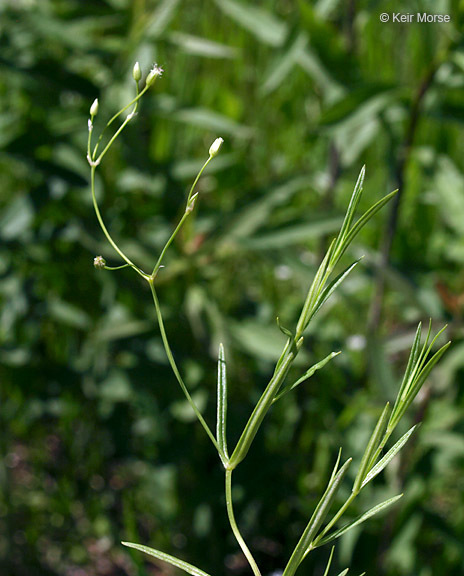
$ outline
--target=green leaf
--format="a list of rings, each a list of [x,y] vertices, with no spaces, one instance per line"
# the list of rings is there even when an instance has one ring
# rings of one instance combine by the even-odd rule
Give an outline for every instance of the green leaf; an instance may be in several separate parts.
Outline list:
[[[146,546],[133,543],[125,542],[121,542],[124,546],[138,550],[158,559],[168,563],[172,565],[185,571],[193,576],[210,576],[207,573],[190,564],[183,561],[177,558],[152,548]]]
[[[279,332],[275,330],[270,330],[269,326],[253,320],[245,320],[241,322],[230,322],[230,329],[235,342],[239,348],[249,354],[266,361],[270,361],[274,362],[278,360],[282,351],[282,344],[283,338]]]
[[[168,27],[171,21],[175,16],[176,9],[180,3],[180,0],[165,0],[160,3],[157,3],[157,8],[152,12],[151,16],[146,24],[145,33],[146,38],[155,39],[162,35]]]
[[[418,425],[417,424],[409,429],[395,444],[385,455],[369,472],[366,476],[362,483],[361,487],[363,487],[382,471],[390,462],[402,448],[406,443],[413,432]]]
[[[49,313],[51,317],[59,322],[72,327],[76,329],[80,329],[84,330],[88,329],[91,324],[90,316],[83,310],[65,301],[54,298],[49,301],[48,313]]]
[[[290,73],[291,73],[297,62],[297,57],[305,48],[308,42],[307,38],[305,34],[299,34],[296,38],[292,45],[288,46],[285,51],[282,52],[277,59],[270,62],[269,71],[259,91],[262,96],[267,96],[281,85]]]
[[[237,51],[233,48],[227,45],[215,42],[205,38],[179,32],[172,32],[169,36],[169,40],[176,45],[189,54],[202,57],[221,59],[232,59],[236,57]]]
[[[367,472],[373,455],[379,446],[383,434],[387,425],[387,421],[389,414],[390,405],[387,403],[380,417],[372,434],[362,459],[358,473],[353,486],[353,492],[357,493],[360,489]]]
[[[229,458],[228,454],[226,432],[227,410],[227,387],[226,366],[224,350],[222,342],[219,347],[218,362],[218,375],[217,398],[217,439],[220,452],[220,456],[225,467],[227,465]]]
[[[446,325],[438,332],[430,343],[426,351],[425,351],[429,338],[430,332],[431,334],[432,322],[430,318],[428,335],[422,351],[419,357],[418,368],[417,372],[422,373],[424,365],[429,354],[435,343],[439,337],[444,331],[448,327]]]
[[[277,207],[289,203],[291,198],[300,191],[307,189],[308,185],[307,177],[297,177],[283,183],[268,191],[259,199],[249,204],[238,213],[224,229],[221,240],[227,242],[243,239],[247,242],[257,231],[269,223],[270,216]]]
[[[307,553],[312,541],[326,517],[331,507],[340,487],[342,481],[350,465],[352,460],[348,459],[329,484],[324,494],[320,500],[293,553],[284,571],[283,576],[293,576],[296,570]]]
[[[337,459],[332,472],[330,480],[329,479],[329,484],[331,484],[338,470],[338,468],[340,461],[342,452],[342,448],[340,446],[338,453]]]
[[[299,336],[302,334],[308,325],[311,318],[314,314],[312,312],[319,296],[320,293],[329,275],[328,266],[332,256],[336,240],[333,239],[316,273],[305,300],[304,305],[297,324],[296,332]]]
[[[340,537],[353,528],[358,525],[364,522],[373,516],[377,514],[391,505],[401,498],[404,494],[400,494],[381,503],[374,507],[357,518],[331,534],[330,534],[323,538],[317,543],[317,547],[321,546],[330,542]]]
[[[338,287],[355,267],[359,263],[360,259],[358,259],[335,278],[323,291],[319,297],[308,319],[308,323],[313,318],[323,305],[330,297]]]
[[[285,24],[274,16],[272,13],[261,8],[256,7],[249,4],[231,0],[216,0],[216,6],[233,19],[240,25],[251,33],[259,40],[266,44],[277,47],[283,44],[287,33],[287,28]]]
[[[332,547],[331,551],[326,568],[324,574],[324,576],[328,576],[329,572],[333,557],[335,547]]]
[[[359,232],[372,217],[387,203],[397,194],[398,190],[395,190],[383,198],[373,205],[370,209],[366,211],[364,215],[360,217],[356,223],[347,234],[344,240],[343,244],[343,248],[339,256],[340,257]]]
[[[0,220],[0,237],[7,241],[15,240],[29,230],[33,222],[34,214],[33,205],[29,197],[25,195],[18,195],[6,208],[1,215]]]
[[[363,166],[361,170],[348,206],[343,224],[338,235],[334,251],[334,258],[336,258],[338,249],[343,245],[344,239],[350,229],[353,218],[361,197],[362,193],[365,174],[365,166]]]
[[[200,126],[204,130],[208,129],[214,132],[233,136],[240,139],[249,139],[252,135],[252,129],[246,126],[240,124],[232,120],[228,117],[206,108],[198,107],[191,107],[178,110],[170,114],[170,118],[189,125]]]
[[[262,233],[258,235],[243,240],[241,244],[245,250],[270,250],[281,249],[288,246],[293,246],[314,238],[320,238],[325,235],[331,235],[337,232],[341,221],[339,217],[328,217],[324,218],[319,216],[317,219],[309,220],[303,224],[298,224],[276,229],[271,232]]]
[[[400,389],[398,393],[393,412],[395,412],[396,407],[399,402],[408,383],[413,371],[417,365],[418,360],[419,356],[419,348],[421,336],[421,329],[422,323],[420,322],[416,331],[416,333],[409,357],[407,366]]]
[[[281,390],[274,399],[274,403],[283,396],[311,377],[316,371],[322,368],[333,358],[339,355],[342,352],[333,352],[316,364],[307,370],[302,377],[292,384],[287,385],[281,389]]]
[[[401,419],[407,409],[416,396],[434,366],[444,353],[449,346],[450,342],[446,344],[436,352],[434,356],[425,364],[428,356],[433,346],[438,338],[446,328],[446,325],[438,332],[429,344],[432,325],[430,320],[427,336],[419,354],[420,331],[421,327],[419,324],[411,351],[406,370],[390,419],[388,426],[388,430],[393,430]]]
[[[403,394],[395,406],[391,416],[388,428],[393,429],[401,419],[405,412],[412,402],[428,377],[432,369],[442,356],[451,344],[451,342],[448,342],[437,351],[423,368],[419,367],[415,369],[415,373],[411,379],[407,387],[404,388]],[[420,367],[422,366],[428,354],[431,347],[434,343],[439,335],[443,332],[444,327],[433,340],[425,354],[421,354],[419,358]]]
[[[281,325],[279,317],[277,317],[276,320],[278,326],[281,332],[288,337],[288,338],[293,339],[293,335],[291,331],[283,326],[284,325]]]
[[[349,570],[348,568],[346,569],[340,573],[339,574],[338,576],[346,576],[348,574]]]

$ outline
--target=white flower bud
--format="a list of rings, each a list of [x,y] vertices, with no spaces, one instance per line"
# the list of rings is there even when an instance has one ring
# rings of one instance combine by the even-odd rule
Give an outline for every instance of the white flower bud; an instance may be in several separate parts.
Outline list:
[[[139,82],[141,78],[141,70],[139,62],[136,62],[133,68],[133,77],[136,82]]]
[[[90,113],[91,117],[97,115],[99,107],[98,98],[96,98],[90,108]]]
[[[220,137],[215,139],[215,140],[212,144],[209,149],[209,157],[213,157],[217,155],[224,141],[223,138]]]
[[[146,81],[146,85],[149,86],[154,83],[154,82],[158,76],[161,76],[164,71],[164,70],[155,63],[153,67],[150,71],[147,77]]]

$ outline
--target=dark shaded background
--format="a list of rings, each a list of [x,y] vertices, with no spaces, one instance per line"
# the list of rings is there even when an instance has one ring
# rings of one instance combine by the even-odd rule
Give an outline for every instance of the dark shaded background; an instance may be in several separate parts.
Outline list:
[[[238,521],[265,575],[283,568],[323,489],[339,446],[358,459],[383,402],[394,398],[417,322],[432,317],[435,329],[448,322],[453,344],[409,414],[424,423],[402,455],[353,508],[352,516],[404,489],[404,499],[382,519],[375,519],[341,540],[336,553],[337,567],[380,576],[459,576],[464,570],[463,306],[464,302],[464,82],[463,1],[287,0],[131,0],[2,0],[0,4],[0,377],[0,573],[4,576],[143,576],[173,572],[119,546],[120,539],[145,543],[182,557],[214,575],[240,576],[250,573],[226,522],[222,472],[216,454],[186,405],[165,359],[148,290],[130,270],[104,274],[93,269],[92,256],[102,253],[113,266],[120,263],[106,243],[93,214],[85,155],[89,106],[97,95],[101,101],[96,129],[133,96],[132,65],[139,60],[145,73],[156,60],[166,72],[145,98],[137,118],[102,163],[98,183],[105,220],[130,257],[149,270],[183,209],[186,191],[217,135],[226,139],[222,151],[200,183],[201,197],[194,216],[171,249],[159,279],[159,292],[174,353],[187,382],[212,427],[215,419],[215,360],[218,342],[225,342],[230,380],[230,444],[236,439],[267,380],[283,343],[274,317],[292,326],[327,241],[336,231],[361,165],[368,165],[362,209],[399,186],[397,202],[381,212],[356,241],[344,263],[364,253],[364,261],[313,323],[294,374],[336,349],[344,354],[273,409],[235,478]],[[397,11],[451,14],[451,24],[380,23],[379,13]],[[324,548],[308,559],[299,571],[321,576],[330,549]]]

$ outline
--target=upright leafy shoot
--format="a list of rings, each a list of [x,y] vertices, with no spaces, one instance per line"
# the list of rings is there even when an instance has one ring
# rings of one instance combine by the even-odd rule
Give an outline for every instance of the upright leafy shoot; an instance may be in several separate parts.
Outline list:
[[[255,437],[269,410],[273,404],[326,366],[340,352],[333,352],[309,368],[294,382],[286,383],[286,379],[302,346],[305,332],[312,319],[358,264],[359,260],[353,262],[335,276],[335,271],[342,257],[358,233],[373,216],[395,195],[394,191],[378,201],[356,220],[356,211],[362,195],[365,171],[363,166],[356,183],[339,233],[331,242],[310,286],[294,330],[282,326],[277,318],[278,327],[286,335],[286,342],[269,381],[248,419],[230,456],[227,439],[227,415],[228,387],[224,346],[220,345],[218,354],[216,435],[214,434],[190,394],[179,370],[170,346],[156,289],[157,277],[167,251],[194,209],[198,196],[196,185],[203,172],[220,150],[223,140],[218,137],[211,145],[208,156],[187,194],[184,213],[148,273],[131,260],[118,245],[104,223],[95,192],[95,173],[112,145],[135,115],[141,98],[162,74],[163,70],[156,64],[147,76],[144,88],[140,89],[142,73],[138,62],[132,71],[136,87],[134,98],[109,120],[93,147],[93,122],[99,111],[98,99],[91,104],[88,125],[87,157],[90,167],[91,194],[95,213],[101,228],[108,241],[122,261],[120,265],[109,267],[100,255],[94,259],[96,269],[112,271],[130,267],[149,284],[164,348],[173,373],[190,406],[218,454],[225,471],[225,497],[227,514],[232,531],[255,576],[261,576],[260,570],[238,527],[234,512],[232,494],[232,473],[247,455]],[[282,576],[293,576],[304,559],[312,550],[337,539],[350,530],[397,502],[401,494],[379,504],[337,529],[336,525],[365,486],[381,472],[404,446],[415,430],[415,425],[407,432],[381,457],[383,451],[388,441],[435,365],[449,346],[449,342],[432,355],[432,349],[444,328],[431,339],[431,323],[424,343],[421,348],[421,326],[419,323],[402,383],[393,408],[387,403],[379,417],[363,454],[349,497],[334,511],[340,489],[352,462],[351,457],[339,468],[341,455],[340,451],[327,486],[291,555]],[[193,576],[210,576],[197,567],[163,552],[138,544],[123,542],[125,546],[140,551],[180,569]],[[128,110],[127,114],[103,147],[104,133]],[[333,558],[333,548],[324,575],[328,576]],[[237,10],[237,18],[246,16]],[[338,576],[347,575],[347,569]]]

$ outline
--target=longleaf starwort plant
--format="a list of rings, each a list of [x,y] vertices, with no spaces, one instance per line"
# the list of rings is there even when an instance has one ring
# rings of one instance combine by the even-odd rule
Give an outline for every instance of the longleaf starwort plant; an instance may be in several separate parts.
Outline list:
[[[217,397],[217,420],[215,433],[206,421],[185,385],[170,346],[156,289],[156,280],[167,250],[194,209],[197,198],[196,185],[206,167],[219,152],[223,139],[218,137],[211,145],[208,156],[192,185],[187,196],[183,215],[165,245],[151,271],[147,272],[133,262],[121,249],[111,235],[104,222],[98,204],[95,191],[95,178],[96,170],[115,141],[137,112],[140,99],[163,73],[162,67],[155,65],[148,74],[143,89],[139,88],[142,75],[140,66],[137,62],[132,70],[136,88],[135,97],[110,119],[92,149],[94,120],[99,110],[98,99],[93,102],[90,111],[87,157],[90,167],[91,191],[94,209],[100,226],[108,241],[124,263],[110,268],[101,255],[94,258],[95,267],[102,270],[115,270],[130,267],[149,284],[165,351],[174,375],[194,413],[217,452],[225,473],[225,497],[227,514],[231,529],[255,576],[261,576],[260,570],[240,531],[235,517],[232,496],[232,476],[235,469],[247,455],[255,437],[267,413],[273,404],[330,362],[340,352],[334,352],[311,367],[296,382],[287,382],[287,376],[302,346],[306,329],[319,310],[356,266],[358,261],[353,262],[334,278],[334,272],[344,253],[363,227],[398,191],[393,191],[378,201],[355,221],[355,214],[362,194],[365,171],[363,166],[356,183],[339,233],[331,242],[310,286],[294,330],[284,327],[277,318],[278,327],[286,336],[286,342],[271,378],[253,410],[235,446],[229,450],[227,438],[227,411],[228,387],[224,346],[220,345],[218,356]],[[421,347],[421,324],[418,326],[401,386],[393,407],[386,403],[366,447],[349,496],[338,510],[333,511],[334,501],[352,463],[351,457],[342,463],[340,450],[327,486],[291,555],[283,571],[283,576],[293,576],[307,555],[320,546],[334,541],[354,527],[390,506],[401,498],[401,494],[380,503],[353,520],[337,527],[345,513],[366,485],[384,469],[407,442],[417,427],[412,427],[382,456],[387,443],[435,365],[449,346],[449,341],[432,355],[432,349],[445,327],[432,338],[430,322],[424,343]],[[194,576],[210,576],[197,567],[163,552],[140,544],[123,542],[125,546],[136,549],[179,568]],[[103,149],[99,152],[105,132],[126,112],[128,112]],[[333,556],[333,548],[324,574],[328,576]],[[338,576],[348,573],[347,569]]]

